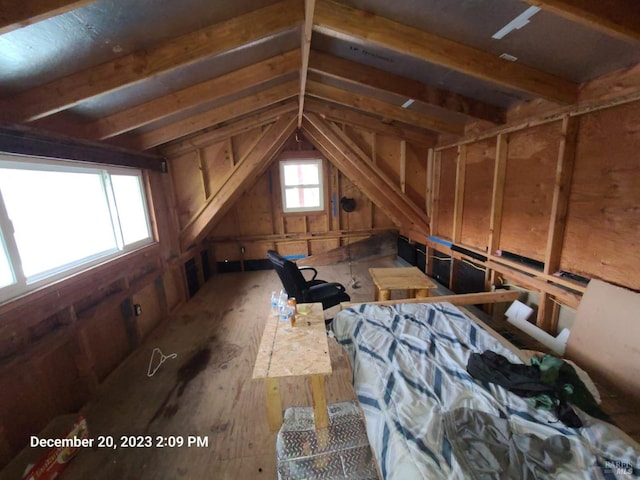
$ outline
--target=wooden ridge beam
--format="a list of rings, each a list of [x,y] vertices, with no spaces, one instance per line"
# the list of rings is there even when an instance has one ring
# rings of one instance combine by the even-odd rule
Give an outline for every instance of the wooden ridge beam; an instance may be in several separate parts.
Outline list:
[[[552,101],[566,104],[576,102],[578,94],[578,85],[558,77],[518,63],[508,62],[494,55],[430,33],[330,0],[319,0],[316,9],[314,29],[330,36],[338,36],[361,40],[407,55],[503,86],[532,94]]]
[[[612,1],[594,0],[523,0],[528,4],[536,6],[572,21],[600,31],[606,34],[624,40],[640,41],[640,9],[637,0],[616,0]]]
[[[307,93],[311,96],[330,101],[349,107],[368,112],[378,115],[384,118],[388,118],[436,132],[458,135],[464,135],[464,123],[455,123],[430,116],[381,101],[372,97],[354,93],[332,86],[323,84],[318,81],[308,81]]]
[[[302,59],[301,63],[300,76],[299,110],[298,111],[298,128],[301,128],[303,115],[309,61],[312,32],[314,11],[315,7],[315,0],[305,0],[305,23],[302,31],[301,48]]]
[[[314,72],[357,85],[361,85],[385,92],[395,94],[433,106],[445,109],[471,117],[488,121],[499,124],[505,123],[506,113],[505,109],[489,104],[405,77],[400,76],[375,68],[328,54],[316,51],[311,51],[309,69]]]
[[[300,59],[300,50],[294,50],[248,66],[153,100],[124,110],[97,120],[88,126],[90,138],[106,139],[126,132],[147,124],[187,110],[203,103],[216,101],[278,77],[298,70]]]
[[[303,129],[315,145],[359,188],[399,226],[416,231],[428,232],[429,220],[425,213],[416,208],[408,198],[400,193],[398,187],[393,186],[384,178],[380,174],[371,161],[366,160],[346,135],[337,128],[328,123],[315,113],[305,113],[305,120],[303,124]]]
[[[185,251],[204,238],[210,229],[245,191],[267,169],[273,158],[277,155],[296,128],[296,114],[288,114],[281,117],[265,131],[258,142],[245,158],[235,166],[233,172],[187,225],[180,231],[180,242],[182,250]]]
[[[293,80],[255,93],[241,99],[223,105],[208,111],[138,135],[136,139],[136,144],[141,150],[145,150],[214,125],[231,120],[292,97],[298,93],[298,82]]]
[[[291,112],[298,109],[297,102],[290,100],[280,105],[273,106],[250,116],[201,133],[197,133],[185,139],[177,141],[161,148],[162,155],[168,158],[177,156],[183,153],[208,146],[217,142],[265,125],[271,123],[284,114]]]
[[[297,26],[302,21],[302,14],[299,3],[295,0],[282,0],[276,4],[253,11],[161,43],[146,50],[141,50],[84,70],[15,95],[9,106],[10,111],[4,113],[4,120],[19,123],[35,120],[71,107],[93,97],[119,89],[196,62],[205,58],[258,42],[264,39]]]
[[[0,36],[14,30],[28,26],[47,19],[82,7],[95,2],[97,0],[31,0],[27,1],[7,0],[0,0]]]
[[[312,99],[307,99],[306,103],[306,111],[320,114],[324,118],[333,121],[357,127],[364,128],[376,133],[403,138],[410,142],[429,147],[433,147],[436,143],[437,139],[436,135],[412,127],[390,123],[385,123],[372,116],[349,109],[339,105],[320,100]]]

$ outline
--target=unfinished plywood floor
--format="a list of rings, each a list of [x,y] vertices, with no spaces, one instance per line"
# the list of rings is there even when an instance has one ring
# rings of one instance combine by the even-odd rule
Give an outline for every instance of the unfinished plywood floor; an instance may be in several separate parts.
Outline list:
[[[215,479],[276,478],[276,433],[268,430],[265,406],[265,390],[262,381],[251,381],[252,371],[268,310],[271,290],[280,290],[280,283],[274,271],[261,271],[215,276],[167,322],[157,329],[101,386],[96,398],[84,410],[92,437],[111,435],[119,445],[121,436],[151,435],[155,444],[156,436],[197,436],[208,439],[208,447],[122,448],[113,449],[103,448],[84,449],[71,463],[64,476],[66,480],[95,479]],[[396,266],[397,262],[390,257],[354,264],[354,273],[361,287],[352,290],[348,264],[317,268],[322,279],[343,282],[354,301],[373,300],[374,290],[367,269],[373,266]],[[327,402],[332,403],[355,399],[351,383],[352,375],[348,360],[335,340],[329,338],[333,372],[326,380]],[[311,405],[311,396],[304,379],[294,378],[282,381],[283,407]],[[151,379],[147,377],[150,356],[156,346],[166,355],[177,352],[177,359],[168,359]]]

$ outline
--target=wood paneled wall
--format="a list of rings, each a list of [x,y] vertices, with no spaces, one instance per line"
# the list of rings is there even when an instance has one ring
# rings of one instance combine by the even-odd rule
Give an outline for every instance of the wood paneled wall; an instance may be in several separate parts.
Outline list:
[[[555,121],[541,122],[536,126],[506,129],[503,133],[436,149],[431,180],[432,235],[488,257],[482,264],[486,270],[486,287],[499,282],[501,276],[516,284],[541,292],[538,324],[552,330],[557,320],[557,308],[553,308],[553,301],[576,307],[585,285],[557,275],[560,271],[589,278],[596,278],[640,291],[640,207],[640,101],[578,114],[568,114]],[[504,259],[506,251],[541,263],[541,268]],[[454,260],[473,260],[431,241],[429,247],[451,254]]]
[[[166,319],[169,312],[186,300],[182,266],[171,260],[177,258],[177,230],[173,224],[171,185],[168,175],[150,172],[145,174],[153,219],[153,227],[159,239],[157,243],[34,292],[0,307],[0,391],[11,394],[0,396],[0,470],[28,441],[28,435],[36,434],[55,416],[76,411],[89,399],[103,380],[148,336],[152,329]],[[135,317],[133,307],[136,303],[142,307],[142,314]]]

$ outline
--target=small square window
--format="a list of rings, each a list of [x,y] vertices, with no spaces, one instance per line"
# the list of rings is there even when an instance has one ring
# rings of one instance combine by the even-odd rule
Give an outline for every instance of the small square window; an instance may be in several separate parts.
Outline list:
[[[284,212],[299,212],[320,211],[324,210],[324,196],[322,163],[322,159],[305,159],[303,160],[284,160],[280,162],[280,172],[282,193],[283,209]]]

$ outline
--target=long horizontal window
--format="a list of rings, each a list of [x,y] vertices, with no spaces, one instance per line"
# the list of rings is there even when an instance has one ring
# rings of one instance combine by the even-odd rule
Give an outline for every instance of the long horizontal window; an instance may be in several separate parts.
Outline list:
[[[96,263],[153,242],[141,172],[135,169],[112,167],[97,168],[81,166],[72,162],[42,160],[34,158],[0,155],[0,302]]]

